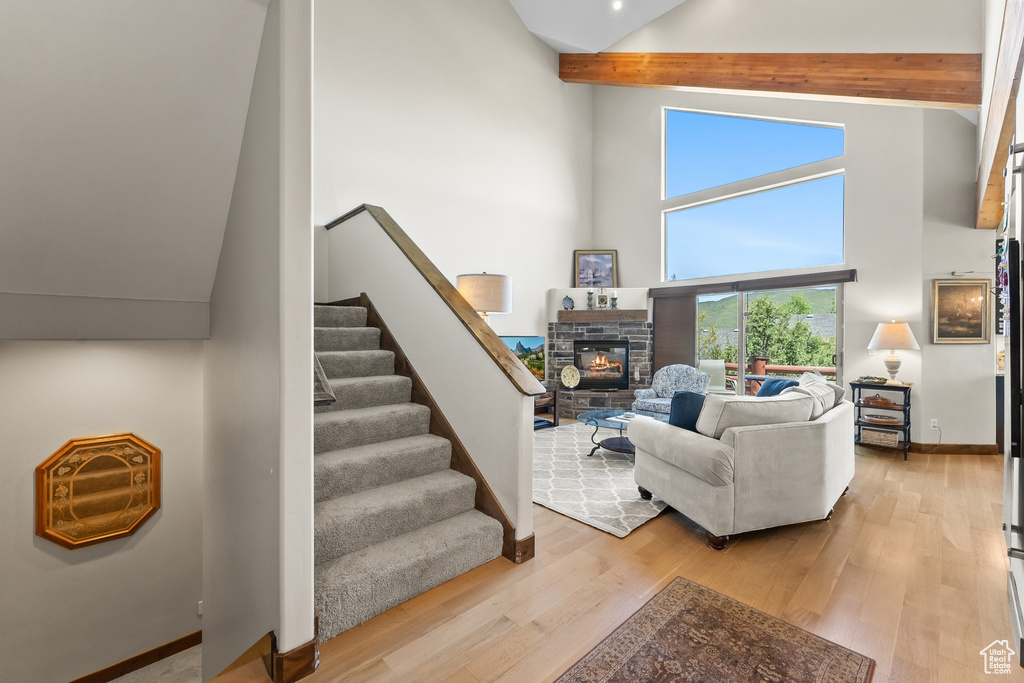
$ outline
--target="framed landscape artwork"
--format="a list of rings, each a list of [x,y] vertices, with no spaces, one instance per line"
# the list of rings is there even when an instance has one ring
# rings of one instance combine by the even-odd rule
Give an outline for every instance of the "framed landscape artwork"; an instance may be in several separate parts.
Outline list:
[[[574,287],[617,287],[617,250],[574,250]]]
[[[933,328],[933,343],[988,343],[990,339],[990,329],[991,325],[989,296],[991,283],[988,279],[934,279],[933,284],[933,308],[932,312]]]
[[[509,348],[526,367],[539,381],[543,382],[545,378],[545,338],[541,336],[501,336],[501,338]]]

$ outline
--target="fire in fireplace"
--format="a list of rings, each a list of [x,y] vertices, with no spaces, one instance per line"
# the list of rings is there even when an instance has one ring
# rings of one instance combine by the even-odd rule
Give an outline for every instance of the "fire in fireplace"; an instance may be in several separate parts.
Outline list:
[[[629,341],[608,340],[610,341],[574,341],[575,364],[580,373],[579,389],[602,389],[606,390],[619,389],[629,389]]]

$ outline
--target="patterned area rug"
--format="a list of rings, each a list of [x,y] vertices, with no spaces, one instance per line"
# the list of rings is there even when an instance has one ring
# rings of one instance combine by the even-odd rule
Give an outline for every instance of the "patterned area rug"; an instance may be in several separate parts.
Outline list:
[[[632,456],[599,448],[592,457],[586,457],[594,445],[590,440],[595,428],[578,422],[534,432],[533,501],[539,504],[621,538],[659,514],[667,505],[656,498],[650,501],[641,500],[634,480]],[[617,435],[611,430],[600,429],[597,440]]]
[[[873,675],[875,662],[871,659],[680,577],[658,594],[562,676],[555,683],[597,682],[634,683],[654,683],[685,680],[720,683],[869,683]]]

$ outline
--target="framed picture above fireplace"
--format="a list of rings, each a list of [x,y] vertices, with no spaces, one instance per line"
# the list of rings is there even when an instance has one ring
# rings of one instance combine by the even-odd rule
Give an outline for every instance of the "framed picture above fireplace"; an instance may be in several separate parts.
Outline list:
[[[579,369],[580,379],[577,389],[610,390],[629,390],[629,340],[588,341],[576,340],[574,346],[575,366]]]
[[[617,250],[574,250],[574,287],[617,287]]]

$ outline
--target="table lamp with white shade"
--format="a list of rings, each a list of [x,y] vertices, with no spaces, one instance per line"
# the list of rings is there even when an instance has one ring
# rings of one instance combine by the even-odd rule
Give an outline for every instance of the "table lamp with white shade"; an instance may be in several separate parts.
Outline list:
[[[890,353],[884,359],[885,366],[890,376],[890,383],[896,384],[896,375],[901,365],[901,359],[895,354],[896,350],[906,349],[913,350],[921,350],[909,325],[905,322],[898,323],[894,320],[888,323],[879,323],[867,347],[868,350],[888,349]]]
[[[511,309],[511,289],[509,277],[505,275],[484,273],[477,274],[468,274],[458,275],[456,285],[458,290],[470,305],[489,323],[487,315],[497,313],[509,313]]]

